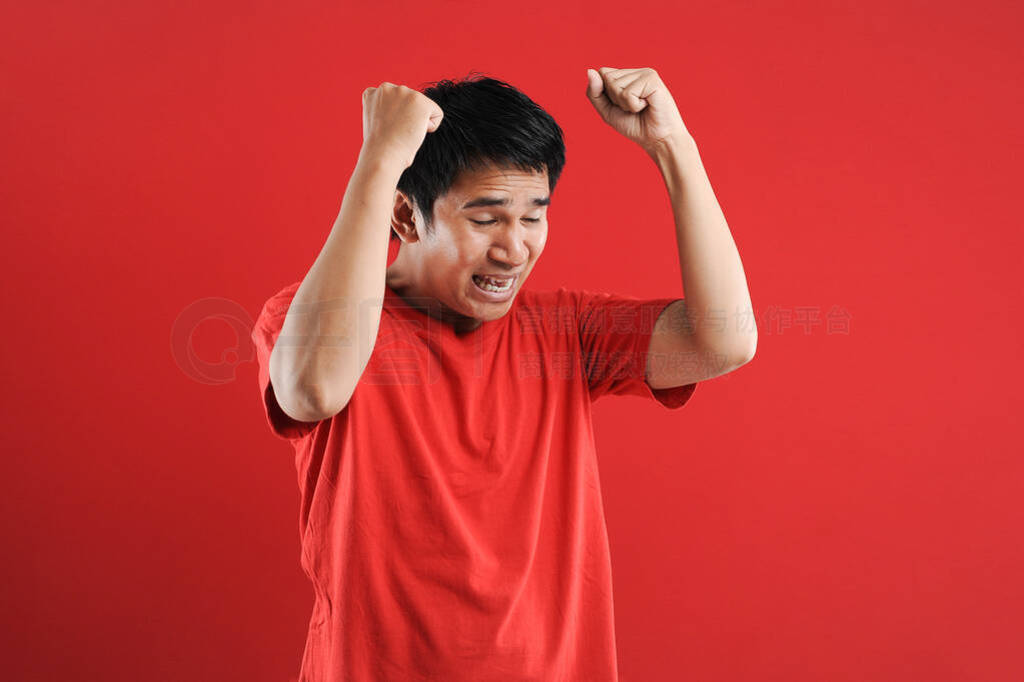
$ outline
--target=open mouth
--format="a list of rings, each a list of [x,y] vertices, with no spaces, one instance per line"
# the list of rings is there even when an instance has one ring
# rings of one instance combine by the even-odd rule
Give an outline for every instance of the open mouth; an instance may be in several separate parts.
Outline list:
[[[518,276],[510,276],[504,277],[477,275],[473,274],[472,278],[477,287],[486,292],[497,294],[504,293],[510,291]]]

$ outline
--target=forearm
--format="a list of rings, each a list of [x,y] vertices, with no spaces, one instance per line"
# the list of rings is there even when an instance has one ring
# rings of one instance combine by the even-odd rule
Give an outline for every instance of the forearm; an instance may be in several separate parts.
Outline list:
[[[675,223],[680,268],[690,326],[698,345],[707,351],[744,361],[753,355],[757,338],[756,325],[743,323],[752,313],[752,305],[741,260],[727,223],[703,166],[695,141],[689,135],[672,139],[649,153],[661,172],[670,197]]]
[[[384,294],[391,215],[395,192],[401,169],[374,156],[361,153],[345,192],[339,214],[322,249],[297,290],[286,316],[279,339],[270,358],[270,375],[308,404],[324,410],[339,409],[347,403],[371,355],[378,331]]]

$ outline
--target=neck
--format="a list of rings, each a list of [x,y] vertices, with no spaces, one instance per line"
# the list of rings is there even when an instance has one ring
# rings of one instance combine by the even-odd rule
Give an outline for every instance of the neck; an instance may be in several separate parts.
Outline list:
[[[386,271],[386,285],[396,293],[409,306],[450,326],[456,335],[461,335],[475,330],[481,326],[481,320],[463,315],[447,307],[433,296],[423,291],[417,280],[409,276],[397,259]]]

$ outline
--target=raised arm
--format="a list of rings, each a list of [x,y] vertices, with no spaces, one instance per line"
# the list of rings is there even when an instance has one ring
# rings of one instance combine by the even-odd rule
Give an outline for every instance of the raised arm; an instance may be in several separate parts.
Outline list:
[[[664,388],[685,385],[730,372],[749,361],[755,353],[758,332],[753,324],[752,305],[740,257],[693,140],[683,122],[671,94],[653,68],[615,69],[604,67],[597,71],[588,71],[588,97],[604,120],[613,128],[642,147],[661,171],[672,205],[685,301],[680,299],[666,307],[657,320],[650,343],[646,376],[651,388]]]
[[[320,252],[295,293],[269,361],[270,379],[278,402],[285,414],[299,421],[316,421],[338,414],[348,402],[370,358],[378,331],[384,294],[391,216],[399,177],[412,162],[427,133],[435,131],[443,116],[440,107],[426,96],[410,88],[385,82],[377,88],[367,88],[363,94],[363,145],[342,200],[341,210]]]

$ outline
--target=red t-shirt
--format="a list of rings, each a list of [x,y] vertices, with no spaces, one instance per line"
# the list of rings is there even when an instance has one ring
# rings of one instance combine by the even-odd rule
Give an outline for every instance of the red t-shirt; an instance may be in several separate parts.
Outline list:
[[[694,392],[696,384],[655,391],[643,379],[653,321],[674,298],[647,300],[585,291],[519,292],[508,314],[464,335],[406,304],[393,290],[386,289],[377,340],[366,368],[346,408],[332,418],[311,424],[292,420],[277,405],[269,379],[269,357],[299,282],[271,297],[262,310],[252,334],[258,352],[260,388],[271,430],[294,444],[300,491],[301,564],[314,585],[315,597],[299,682],[442,680],[448,682],[617,680],[611,566],[592,427],[591,402],[606,393],[647,396],[670,408],[680,408]]]

